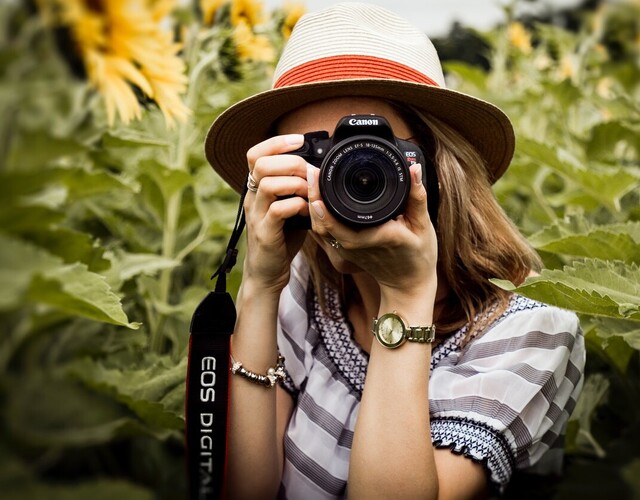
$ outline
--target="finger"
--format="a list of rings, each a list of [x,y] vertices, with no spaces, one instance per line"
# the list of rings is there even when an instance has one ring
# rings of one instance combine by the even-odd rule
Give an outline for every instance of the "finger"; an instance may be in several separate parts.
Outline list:
[[[309,212],[308,204],[305,198],[297,197],[292,197],[277,200],[270,205],[264,219],[265,223],[275,228],[282,229],[285,221],[297,215],[308,216]]]
[[[256,194],[253,204],[253,208],[257,213],[262,214],[266,213],[269,209],[270,205],[279,199],[283,198],[296,197],[301,198],[306,205],[306,199],[308,191],[306,179],[295,176],[278,176],[276,177],[270,176],[261,179]]]
[[[311,221],[311,228],[314,232],[323,237],[329,236],[329,234],[325,224],[328,216],[329,218],[330,216],[327,212],[326,207],[321,199],[319,188],[319,170],[311,165],[307,165],[307,183],[308,191],[307,195],[309,202],[309,213]]]
[[[414,227],[423,228],[428,224],[429,218],[427,207],[427,194],[422,180],[423,174],[421,164],[417,163],[410,167],[411,185],[407,204],[403,216],[407,223]]]
[[[306,172],[308,191],[307,196],[310,203],[321,199],[319,188],[319,180],[320,170],[312,165],[307,163],[306,168]]]
[[[273,156],[262,156],[255,161],[252,173],[253,179],[259,184],[261,179],[271,176],[296,176],[306,180],[307,174],[306,168],[308,164],[301,156],[282,154]]]
[[[289,134],[272,137],[255,145],[247,151],[247,159],[249,170],[253,171],[255,165],[258,159],[265,156],[272,156],[293,151],[301,147],[304,141],[304,136],[301,134]]]

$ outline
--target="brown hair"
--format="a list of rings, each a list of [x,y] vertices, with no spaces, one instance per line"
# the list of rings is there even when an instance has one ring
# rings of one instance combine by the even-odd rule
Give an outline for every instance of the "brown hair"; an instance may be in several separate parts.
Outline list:
[[[414,138],[432,158],[439,178],[440,196],[437,226],[438,252],[438,278],[448,283],[449,291],[436,322],[438,332],[450,333],[470,322],[469,337],[476,334],[505,310],[510,294],[492,284],[490,278],[506,279],[517,284],[521,283],[531,271],[539,269],[540,259],[498,204],[492,191],[483,162],[476,150],[456,131],[445,123],[417,110],[408,113],[406,107],[395,106],[415,133]],[[325,253],[311,238],[307,238],[303,250],[307,257],[320,302],[325,309],[323,289],[325,285],[332,286],[342,293],[343,304],[350,281],[333,269]],[[488,312],[482,320],[473,324],[479,312]]]

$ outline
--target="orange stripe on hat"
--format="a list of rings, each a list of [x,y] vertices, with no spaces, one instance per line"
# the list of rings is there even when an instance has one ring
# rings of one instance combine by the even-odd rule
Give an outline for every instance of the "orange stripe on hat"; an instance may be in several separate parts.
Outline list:
[[[279,88],[288,86],[322,81],[356,79],[392,79],[437,86],[438,83],[421,72],[401,63],[371,56],[361,55],[337,55],[309,61],[296,66],[279,76],[272,87]]]

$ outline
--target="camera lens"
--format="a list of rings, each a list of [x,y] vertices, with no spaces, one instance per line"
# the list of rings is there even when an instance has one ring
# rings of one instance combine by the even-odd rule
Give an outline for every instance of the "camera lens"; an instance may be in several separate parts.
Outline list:
[[[345,193],[355,202],[365,204],[372,203],[379,199],[385,190],[386,182],[384,172],[379,165],[370,159],[362,156],[353,158],[352,165],[345,168],[343,184]]]
[[[334,146],[327,154],[321,167],[320,186],[321,193],[327,207],[333,215],[343,222],[352,225],[373,225],[380,224],[398,215],[403,210],[410,187],[408,168],[405,160],[397,148],[386,140],[372,136],[357,136],[345,140]]]

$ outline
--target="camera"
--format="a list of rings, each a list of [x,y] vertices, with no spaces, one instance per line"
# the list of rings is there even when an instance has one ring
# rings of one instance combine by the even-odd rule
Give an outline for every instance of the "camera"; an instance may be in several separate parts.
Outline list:
[[[305,134],[303,146],[291,153],[301,156],[310,164],[320,169],[319,187],[322,198],[328,210],[340,221],[352,227],[372,226],[381,224],[396,217],[404,211],[412,181],[408,168],[415,163],[422,164],[423,182],[427,190],[429,215],[435,226],[437,218],[437,210],[439,198],[437,174],[430,158],[414,143],[395,137],[387,119],[378,115],[361,115],[353,114],[340,119],[332,136],[326,131],[316,131]],[[296,215],[285,222],[285,229],[310,229],[310,218]]]

